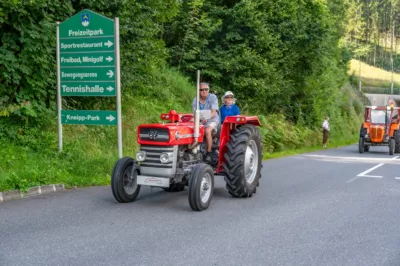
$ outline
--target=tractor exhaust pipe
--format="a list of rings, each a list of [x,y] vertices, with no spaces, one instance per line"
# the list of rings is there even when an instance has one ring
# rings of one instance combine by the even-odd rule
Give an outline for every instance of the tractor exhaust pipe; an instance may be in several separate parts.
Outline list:
[[[196,143],[197,143],[199,135],[200,114],[199,108],[199,104],[200,92],[199,94],[200,88],[200,70],[197,70],[197,81],[196,98],[196,103],[195,120],[195,130],[194,135]]]
[[[189,145],[189,148],[192,149],[198,144],[199,133],[200,115],[199,107],[200,87],[200,70],[197,70],[197,77],[196,101],[196,108],[194,116],[194,124],[195,122],[194,135],[195,141],[193,144]]]

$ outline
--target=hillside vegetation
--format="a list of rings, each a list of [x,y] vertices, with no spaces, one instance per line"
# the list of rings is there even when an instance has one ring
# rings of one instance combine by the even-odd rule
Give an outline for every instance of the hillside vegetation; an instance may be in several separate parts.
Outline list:
[[[369,87],[390,88],[391,84],[391,72],[394,71],[394,86],[396,89],[396,93],[399,93],[400,87],[397,73],[398,74],[400,70],[399,42],[400,30],[400,2],[396,0],[370,1],[365,0],[357,1],[351,0],[346,3],[347,8],[346,17],[347,22],[344,31],[342,42],[353,51],[353,57],[368,65],[362,64],[362,85]],[[359,66],[356,65],[356,61],[352,61],[351,72],[356,70],[357,74]]]
[[[12,1],[0,3],[1,44],[0,51],[0,159],[0,190],[23,189],[39,184],[64,183],[67,187],[109,184],[111,168],[117,159],[117,136],[115,127],[64,125],[64,152],[59,154],[57,145],[55,27],[55,22],[64,20],[83,9],[87,8],[109,17],[120,16],[121,38],[121,66],[124,155],[134,156],[136,149],[136,127],[142,123],[159,122],[159,114],[173,109],[190,113],[191,102],[195,94],[195,70],[200,69],[203,75],[201,80],[210,82],[219,99],[225,90],[233,90],[243,114],[259,115],[266,157],[299,149],[321,146],[321,125],[325,116],[329,115],[332,130],[329,147],[350,143],[356,141],[364,102],[347,82],[348,61],[352,55],[348,49],[340,45],[346,7],[340,0],[326,2],[311,0],[296,2],[287,0],[227,1],[198,0],[188,1],[88,1],[65,1],[61,3],[48,0],[32,1]],[[63,109],[93,109],[102,110],[115,109],[115,100],[101,97],[63,97]]]
[[[351,75],[355,86],[358,86],[358,80],[360,71],[360,63],[361,65],[361,75],[362,87],[390,88],[391,84],[392,76],[392,72],[370,65],[356,59],[352,59],[350,62],[349,75]],[[393,73],[393,77],[394,87],[399,88],[400,86],[400,74],[396,73]]]

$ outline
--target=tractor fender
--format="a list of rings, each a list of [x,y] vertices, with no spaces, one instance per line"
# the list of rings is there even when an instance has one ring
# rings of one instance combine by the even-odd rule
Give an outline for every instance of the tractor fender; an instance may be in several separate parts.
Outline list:
[[[230,140],[232,131],[233,131],[238,127],[242,126],[243,125],[252,125],[257,127],[261,126],[261,124],[257,116],[242,116],[238,115],[236,116],[228,116],[224,121],[221,128],[220,135],[219,157],[218,162],[218,167],[216,171],[216,173],[222,172],[223,170],[223,163],[225,162],[224,155],[227,151],[226,145]]]

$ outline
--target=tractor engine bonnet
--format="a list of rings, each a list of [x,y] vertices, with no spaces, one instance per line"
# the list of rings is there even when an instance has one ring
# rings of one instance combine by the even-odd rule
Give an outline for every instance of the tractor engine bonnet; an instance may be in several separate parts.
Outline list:
[[[369,129],[369,133],[371,141],[374,142],[383,142],[385,133],[385,129],[384,126],[376,125],[371,125]]]
[[[194,136],[194,124],[189,122],[185,123],[178,123],[156,124],[150,124],[140,125],[138,128],[138,133],[137,142],[142,145],[172,146],[177,145],[187,145],[192,143],[195,141]],[[203,142],[204,132],[204,127],[200,124],[199,137],[199,142]]]

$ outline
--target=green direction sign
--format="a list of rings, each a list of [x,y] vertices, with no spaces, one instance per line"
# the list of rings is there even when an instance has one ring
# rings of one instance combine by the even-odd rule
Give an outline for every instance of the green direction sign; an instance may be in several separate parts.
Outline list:
[[[91,81],[106,82],[115,81],[115,66],[105,68],[101,67],[81,68],[61,68],[60,77],[62,81]]]
[[[83,81],[81,82],[61,82],[61,95],[64,96],[116,96],[115,82],[98,82],[94,81],[94,82]]]
[[[118,135],[118,148],[119,158],[122,158],[122,120],[117,118],[121,116],[120,72],[119,53],[119,18],[110,19],[92,11],[85,9],[61,23],[57,23],[57,82],[58,128],[59,151],[62,152],[62,134],[63,124],[107,125],[112,126],[117,125]],[[116,101],[116,110],[62,110],[62,96],[117,96]]]
[[[61,110],[61,120],[62,124],[75,124],[98,125],[117,125],[117,111],[109,111],[87,110]]]
[[[60,26],[60,38],[88,38],[110,36],[114,36],[114,21],[108,18],[89,10],[85,9],[61,23]]]
[[[60,53],[77,52],[100,51],[114,51],[114,47],[115,43],[114,36],[110,36],[108,37],[102,37],[86,39],[87,38],[77,38],[79,39],[74,38],[60,39]]]
[[[100,66],[98,65],[105,66],[113,66],[115,65],[114,60],[115,62],[115,53],[113,52],[95,52],[89,54],[91,55],[87,55],[82,53],[75,53],[61,54],[60,59],[61,68],[62,67],[83,67]]]
[[[116,96],[116,64],[114,20],[108,18],[101,15],[85,9],[60,24],[59,29],[59,46],[60,84],[61,95],[66,96]],[[71,83],[76,81],[76,84]]]

